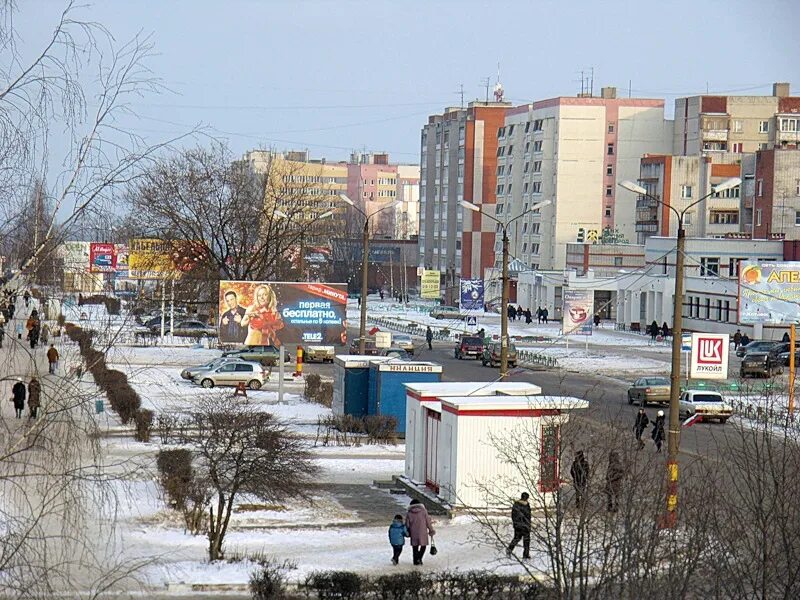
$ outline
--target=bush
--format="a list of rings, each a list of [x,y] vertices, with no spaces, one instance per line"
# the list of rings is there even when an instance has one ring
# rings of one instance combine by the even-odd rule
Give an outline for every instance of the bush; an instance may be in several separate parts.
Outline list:
[[[124,386],[107,392],[109,401],[112,407],[118,414],[122,423],[127,424],[134,418],[136,413],[141,408],[141,401],[138,395],[128,384]]]
[[[333,383],[329,381],[325,381],[320,384],[319,389],[314,400],[318,403],[328,408],[332,407],[333,389]]]
[[[362,597],[362,590],[364,581],[361,576],[355,573],[347,571],[328,571],[324,572],[313,572],[306,579],[303,587],[306,588],[306,593],[308,596],[308,591],[315,591],[318,600],[342,599],[356,599]]]
[[[286,571],[296,567],[287,561],[283,563],[279,563],[272,561],[267,561],[262,563],[260,568],[251,574],[249,582],[250,593],[253,600],[284,600],[290,597],[287,593],[286,585],[287,581],[286,575]]]
[[[59,314],[59,316],[57,318],[57,322],[58,326],[63,327],[65,326],[66,320],[65,322],[65,317],[63,314]]]
[[[137,441],[146,443],[150,441],[151,434],[154,418],[154,411],[147,409],[143,409],[136,411],[134,417],[136,428],[134,437]]]
[[[105,364],[103,359],[101,368],[101,362],[96,361],[92,362],[92,366],[91,370],[95,379],[96,383],[100,389],[107,393],[113,392],[129,386],[127,376],[123,373],[119,371],[105,368]]]
[[[394,416],[378,415],[368,415],[363,418],[363,424],[364,430],[367,435],[368,443],[387,443],[396,444],[396,420]]]
[[[392,574],[378,577],[373,584],[378,596],[381,600],[408,600],[428,597],[434,587],[434,583],[429,576],[423,576],[420,572],[412,571],[412,572]]]
[[[174,508],[183,511],[186,507],[194,475],[192,464],[192,453],[187,449],[162,450],[158,453],[156,462],[160,483],[170,505]]]
[[[321,383],[321,377],[316,374],[310,374],[305,377],[305,381],[304,394],[305,398],[310,401],[314,401],[318,393]]]

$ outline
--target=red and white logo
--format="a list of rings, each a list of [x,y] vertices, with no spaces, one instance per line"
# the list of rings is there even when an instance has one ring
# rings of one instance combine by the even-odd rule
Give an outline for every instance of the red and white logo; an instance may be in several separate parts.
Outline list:
[[[698,340],[697,349],[698,351],[697,362],[701,364],[721,364],[723,357],[723,340],[719,338],[712,338],[700,337]]]
[[[692,333],[690,377],[697,379],[727,379],[729,357],[729,334]]]

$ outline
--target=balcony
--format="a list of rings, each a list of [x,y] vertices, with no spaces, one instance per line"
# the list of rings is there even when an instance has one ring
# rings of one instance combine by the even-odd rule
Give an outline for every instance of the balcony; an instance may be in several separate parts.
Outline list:
[[[704,130],[702,136],[703,140],[706,141],[727,142],[728,138],[728,129],[710,129],[708,130]]]
[[[635,231],[645,233],[657,233],[659,230],[659,222],[656,220],[651,220],[649,221],[637,221],[635,225]]]
[[[800,144],[800,132],[796,131],[780,131],[780,130],[776,132],[776,142],[779,144]]]
[[[648,209],[657,208],[659,204],[656,200],[646,196],[638,196],[636,203],[636,209]]]

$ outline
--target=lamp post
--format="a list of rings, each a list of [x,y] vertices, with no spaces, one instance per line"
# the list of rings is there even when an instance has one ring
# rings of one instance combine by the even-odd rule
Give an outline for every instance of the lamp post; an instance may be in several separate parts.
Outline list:
[[[677,520],[678,486],[678,459],[680,440],[680,429],[679,408],[681,367],[680,360],[682,337],[682,317],[685,253],[685,234],[684,223],[686,213],[693,207],[717,193],[740,185],[741,178],[729,178],[717,185],[712,192],[689,204],[680,211],[652,195],[643,187],[631,181],[624,181],[619,184],[623,188],[646,197],[671,210],[677,217],[676,259],[675,266],[675,286],[673,302],[673,310],[670,388],[667,471],[668,483],[667,508],[662,527],[674,527]]]
[[[502,266],[501,319],[501,353],[500,378],[506,377],[508,370],[508,350],[509,346],[508,335],[508,319],[509,285],[509,241],[507,233],[508,226],[518,219],[543,207],[553,202],[549,200],[537,203],[510,220],[502,221],[492,216],[482,212],[481,207],[470,202],[463,200],[459,203],[469,210],[480,213],[484,216],[496,222],[501,226],[503,235],[502,240]]]
[[[344,194],[339,194],[340,199],[361,214],[364,219],[362,244],[363,248],[362,265],[361,297],[359,339],[359,354],[363,355],[365,351],[368,279],[369,232],[369,223],[370,219],[383,211],[397,204],[396,200],[385,205],[375,212],[368,214],[355,204],[349,197]]]

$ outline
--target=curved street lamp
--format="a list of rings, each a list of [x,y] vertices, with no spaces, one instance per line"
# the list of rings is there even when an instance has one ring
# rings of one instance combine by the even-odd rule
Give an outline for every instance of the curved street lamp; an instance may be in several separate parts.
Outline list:
[[[537,203],[510,220],[503,221],[481,211],[482,207],[461,199],[460,204],[465,208],[474,212],[478,212],[497,223],[501,226],[503,234],[502,243],[502,272],[501,317],[501,353],[500,378],[506,377],[508,370],[508,350],[509,346],[508,335],[508,312],[509,290],[509,243],[507,231],[509,225],[520,218],[552,203],[552,201],[548,200]]]
[[[696,205],[717,193],[733,188],[741,184],[741,178],[729,178],[714,187],[710,193],[689,204],[682,211],[652,195],[643,186],[628,180],[618,183],[623,188],[646,197],[667,208],[676,215],[678,223],[676,247],[675,278],[675,286],[673,302],[673,310],[670,388],[667,473],[668,481],[667,511],[662,527],[674,527],[677,519],[677,501],[678,469],[677,458],[679,453],[680,435],[679,403],[680,393],[680,358],[682,338],[682,315],[684,280],[685,238],[684,220],[687,212]]]

